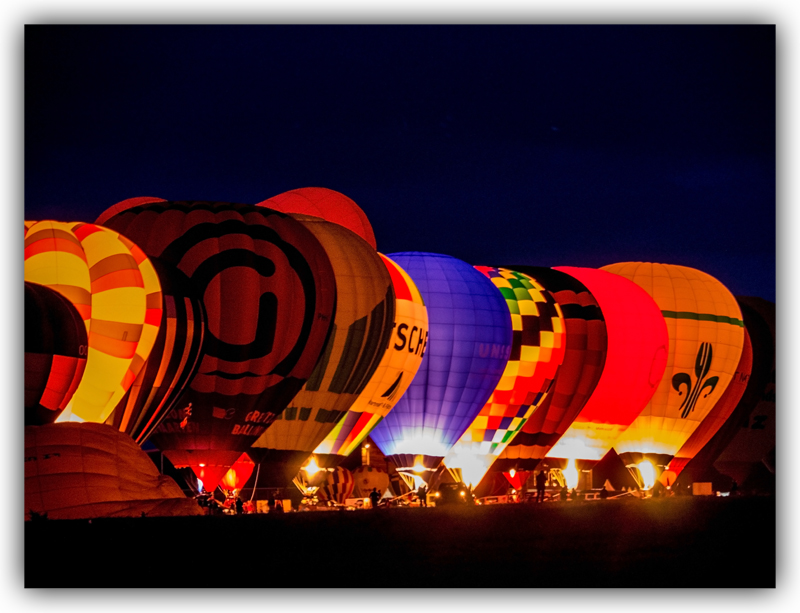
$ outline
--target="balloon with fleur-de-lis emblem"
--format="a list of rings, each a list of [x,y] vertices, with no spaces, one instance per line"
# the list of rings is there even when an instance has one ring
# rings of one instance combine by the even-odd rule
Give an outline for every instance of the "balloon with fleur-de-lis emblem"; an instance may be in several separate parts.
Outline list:
[[[687,372],[679,372],[672,377],[672,387],[684,398],[680,406],[682,419],[695,409],[697,403],[701,396],[705,398],[713,392],[719,380],[719,376],[713,376],[703,379],[709,373],[713,357],[713,350],[710,343],[701,343],[696,358],[694,370],[695,376],[694,380]]]
[[[613,447],[629,468],[646,459],[656,466],[666,467],[721,397],[730,383],[739,363],[744,341],[744,330],[741,312],[736,300],[723,284],[708,274],[686,266],[635,262],[607,265],[602,269],[628,278],[651,295],[660,308],[669,332],[669,352],[666,370],[652,399]]]

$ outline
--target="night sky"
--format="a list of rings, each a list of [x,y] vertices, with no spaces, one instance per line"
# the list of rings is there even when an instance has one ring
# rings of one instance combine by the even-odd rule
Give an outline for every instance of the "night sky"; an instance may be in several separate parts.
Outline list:
[[[681,264],[701,269],[720,279],[733,293],[775,300],[776,168],[775,28],[771,26],[251,26],[28,26],[25,31],[24,218],[93,221],[108,206],[132,196],[154,196],[175,200],[219,200],[254,203],[293,188],[322,185],[354,198],[369,217],[381,252],[428,251],[452,255],[475,265],[595,266],[632,260]]]

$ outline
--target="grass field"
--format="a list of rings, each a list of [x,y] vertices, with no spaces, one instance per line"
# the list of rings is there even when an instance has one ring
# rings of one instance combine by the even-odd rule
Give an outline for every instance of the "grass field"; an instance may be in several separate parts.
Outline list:
[[[467,507],[413,508],[210,517],[142,518],[69,521],[42,520],[25,523],[25,587],[239,587],[262,588],[310,587],[466,587],[470,588],[639,587],[774,588],[776,572],[776,513],[774,497],[683,497]]]

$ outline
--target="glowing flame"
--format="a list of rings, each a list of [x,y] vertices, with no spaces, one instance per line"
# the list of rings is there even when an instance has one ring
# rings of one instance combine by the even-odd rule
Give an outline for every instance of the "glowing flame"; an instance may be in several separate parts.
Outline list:
[[[567,467],[566,467],[563,472],[567,485],[568,489],[572,490],[576,488],[578,484],[579,476],[578,471],[576,467],[576,463],[574,458],[569,458]]]
[[[515,476],[516,472],[514,468],[512,468],[509,472],[511,478],[513,479]]]
[[[197,485],[199,493],[200,492],[204,491],[204,485],[202,480],[198,478],[197,481]]]
[[[419,475],[413,474],[412,475],[414,483],[414,489],[417,490],[423,485],[427,485],[425,481]]]
[[[413,470],[415,472],[422,472],[426,471],[426,467],[419,463],[418,463],[414,465]]]
[[[649,489],[654,486],[656,479],[656,472],[654,467],[648,460],[644,460],[635,467],[638,469],[642,479],[644,489]]]
[[[322,469],[317,465],[314,457],[312,457],[307,464],[303,469],[309,477],[312,477]]]

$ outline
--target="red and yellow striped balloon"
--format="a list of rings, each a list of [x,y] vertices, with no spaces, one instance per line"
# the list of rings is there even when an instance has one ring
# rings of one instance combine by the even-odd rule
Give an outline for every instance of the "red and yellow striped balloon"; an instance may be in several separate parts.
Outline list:
[[[65,296],[76,308],[85,322],[88,335],[88,354],[84,375],[67,408],[58,421],[79,421],[102,422],[106,420],[135,379],[152,349],[159,328],[161,316],[161,290],[159,280],[149,260],[133,242],[113,231],[98,225],[76,222],[43,221],[32,224],[27,230],[25,240],[25,280],[47,286]]]

